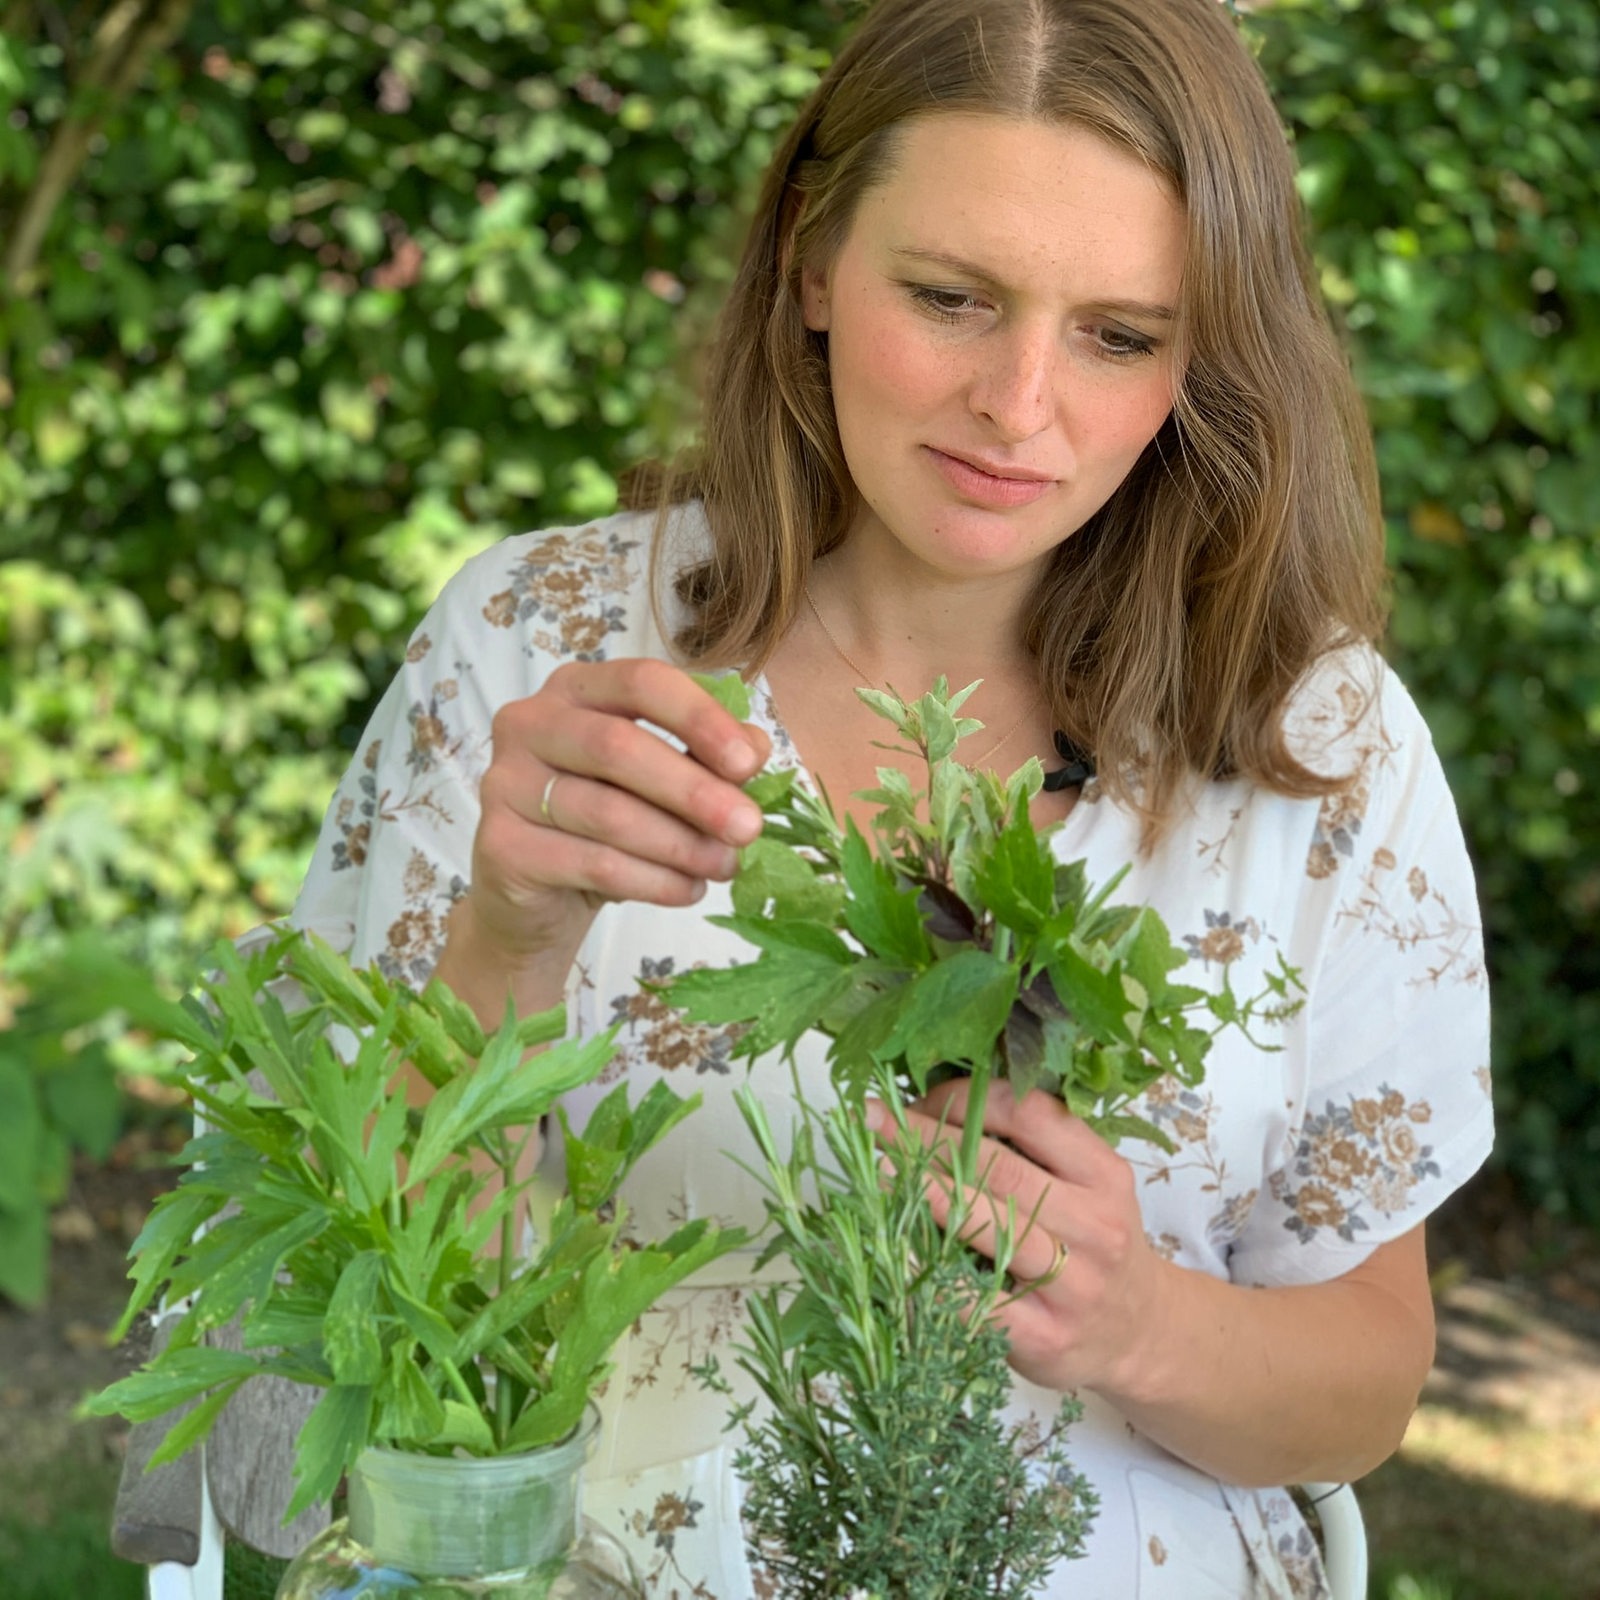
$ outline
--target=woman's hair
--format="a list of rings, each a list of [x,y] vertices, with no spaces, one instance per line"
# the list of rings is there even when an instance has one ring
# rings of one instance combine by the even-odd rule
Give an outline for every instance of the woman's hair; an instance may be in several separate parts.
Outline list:
[[[813,561],[845,538],[857,503],[832,408],[826,338],[803,325],[801,266],[827,266],[843,244],[863,194],[890,173],[902,125],[936,112],[984,113],[1079,127],[1138,157],[1176,191],[1186,211],[1186,253],[1175,340],[1179,385],[1172,413],[1108,503],[1055,550],[1033,596],[1024,636],[1060,729],[1095,755],[1106,790],[1141,811],[1152,840],[1191,777],[1242,774],[1288,795],[1325,794],[1338,782],[1298,762],[1285,737],[1289,694],[1318,657],[1343,644],[1375,638],[1382,626],[1382,527],[1371,441],[1359,397],[1323,306],[1305,240],[1288,143],[1263,81],[1220,0],[878,0],[833,63],[773,159],[708,362],[702,444],[654,482],[662,531],[673,504],[699,497],[712,532],[711,556],[677,579],[689,615],[674,641],[695,662],[760,668],[795,617]]]

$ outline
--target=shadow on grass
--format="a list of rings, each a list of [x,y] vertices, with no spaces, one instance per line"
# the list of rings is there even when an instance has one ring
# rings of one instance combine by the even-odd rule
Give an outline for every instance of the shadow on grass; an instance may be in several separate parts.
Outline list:
[[[1374,1577],[1368,1594],[1375,1600],[1533,1600],[1600,1600],[1600,1520],[1591,1507],[1520,1494],[1502,1484],[1447,1472],[1437,1466],[1396,1458],[1357,1485],[1368,1530]]]

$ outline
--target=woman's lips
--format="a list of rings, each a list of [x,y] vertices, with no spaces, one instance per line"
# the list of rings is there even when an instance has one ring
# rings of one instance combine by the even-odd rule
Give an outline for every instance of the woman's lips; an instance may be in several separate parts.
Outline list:
[[[1010,477],[988,472],[930,446],[924,446],[935,465],[946,480],[963,498],[980,504],[997,507],[1016,507],[1032,503],[1055,487],[1057,480],[1046,478]]]

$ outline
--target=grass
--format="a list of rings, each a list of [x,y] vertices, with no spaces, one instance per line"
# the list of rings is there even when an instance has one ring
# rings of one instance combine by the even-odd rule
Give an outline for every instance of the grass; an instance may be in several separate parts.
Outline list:
[[[76,1449],[54,1462],[33,1462],[24,1482],[9,1481],[9,1471],[0,1477],[0,1588],[8,1600],[144,1600],[143,1570],[114,1559],[108,1548],[108,1515],[118,1476],[117,1465],[102,1455],[97,1462],[87,1449]]]
[[[145,1600],[145,1569],[117,1559],[110,1551],[107,1537],[108,1513],[118,1477],[115,1466],[89,1474],[77,1473],[54,1480],[51,1515],[43,1523],[0,1510],[0,1593],[8,1600]],[[224,1600],[272,1600],[287,1563],[259,1555],[242,1547],[230,1547],[227,1555]]]

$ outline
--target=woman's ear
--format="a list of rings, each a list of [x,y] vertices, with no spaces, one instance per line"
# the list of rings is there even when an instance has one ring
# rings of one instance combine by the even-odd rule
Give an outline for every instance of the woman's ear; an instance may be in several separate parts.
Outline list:
[[[800,277],[802,315],[806,327],[812,331],[827,332],[831,317],[831,291],[826,271],[810,265],[802,266]]]

